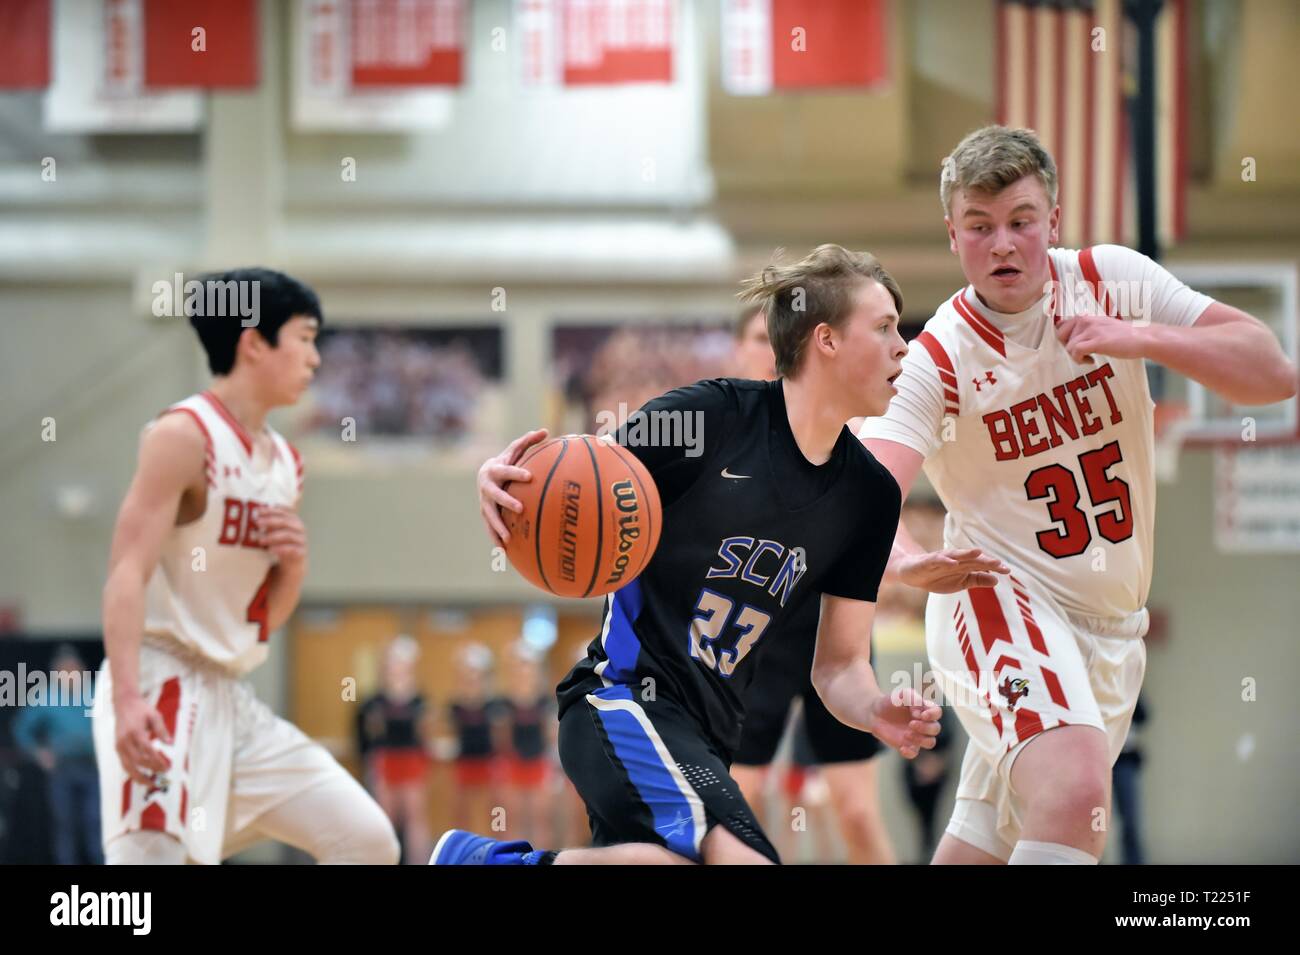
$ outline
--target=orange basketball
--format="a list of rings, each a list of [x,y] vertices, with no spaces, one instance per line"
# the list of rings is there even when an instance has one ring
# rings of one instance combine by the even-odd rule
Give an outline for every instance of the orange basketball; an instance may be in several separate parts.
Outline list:
[[[648,563],[659,541],[662,523],[661,505],[656,486],[643,465],[625,448],[590,435],[568,435],[555,438],[529,451],[517,464],[531,472],[532,481],[506,485],[506,491],[524,506],[521,514],[503,508],[502,515],[511,535],[506,554],[518,572],[536,586],[563,598],[606,595],[634,580]]]

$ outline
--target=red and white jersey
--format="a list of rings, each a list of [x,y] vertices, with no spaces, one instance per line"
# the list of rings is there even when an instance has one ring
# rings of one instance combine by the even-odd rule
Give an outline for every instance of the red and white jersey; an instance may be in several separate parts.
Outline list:
[[[1049,258],[1053,282],[1040,301],[1024,312],[1011,316],[987,309],[969,285],[942,305],[909,348],[894,397],[884,417],[867,419],[859,437],[896,441],[925,455],[924,471],[946,508],[945,543],[952,548],[978,547],[1038,580],[1068,612],[1100,617],[1124,617],[1144,607],[1151,581],[1155,501],[1153,411],[1143,360],[1097,356],[1089,363],[1076,363],[1056,337],[1054,326],[1066,318],[1089,315],[1184,326],[1192,325],[1213,300],[1190,289],[1146,256],[1121,246],[1104,245],[1080,251],[1051,248]]]
[[[196,421],[206,440],[207,500],[202,517],[170,530],[146,592],[145,632],[166,635],[234,674],[243,675],[261,663],[267,656],[267,589],[275,559],[262,544],[254,520],[261,507],[295,505],[302,491],[303,471],[298,451],[268,425],[269,444],[255,441],[212,392],[202,392],[172,406],[162,414],[187,414]]]

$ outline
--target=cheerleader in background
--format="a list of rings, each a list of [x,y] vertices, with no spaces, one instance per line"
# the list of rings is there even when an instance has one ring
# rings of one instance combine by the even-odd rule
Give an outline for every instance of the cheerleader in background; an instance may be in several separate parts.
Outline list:
[[[381,690],[364,703],[358,717],[358,732],[366,778],[377,801],[393,823],[401,838],[403,863],[424,863],[430,852],[428,817],[429,748],[431,712],[423,695],[419,692],[416,670],[420,650],[417,643],[411,636],[399,635],[388,646],[385,652]]]
[[[554,696],[546,684],[541,658],[535,650],[521,642],[513,647],[505,696],[500,703],[506,731],[503,743],[509,831],[512,837],[526,840],[536,845],[552,845],[552,804],[549,785],[550,753],[555,747],[554,731],[558,724],[554,715]]]

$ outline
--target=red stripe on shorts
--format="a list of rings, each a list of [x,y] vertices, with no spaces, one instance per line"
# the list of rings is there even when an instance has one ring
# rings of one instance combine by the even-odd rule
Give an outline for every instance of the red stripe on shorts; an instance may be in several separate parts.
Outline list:
[[[157,705],[158,710],[164,721],[168,734],[175,740],[177,713],[179,708],[181,687],[179,677],[171,677],[163,684]]]
[[[1025,708],[1021,708],[1015,712],[1015,729],[1018,742],[1026,740],[1043,731],[1043,726],[1039,714],[1032,710]]]
[[[1068,703],[1058,678],[1053,671],[1045,667],[1040,667],[1041,671],[1048,689],[1050,696],[1054,703],[1064,709],[1069,709]]]
[[[145,830],[166,831],[166,813],[158,803],[152,803],[143,810],[141,821],[141,828]]]
[[[997,596],[993,588],[973,587],[968,592],[976,618],[980,638],[986,652],[990,651],[994,643],[1001,640],[1013,645],[1008,625]]]

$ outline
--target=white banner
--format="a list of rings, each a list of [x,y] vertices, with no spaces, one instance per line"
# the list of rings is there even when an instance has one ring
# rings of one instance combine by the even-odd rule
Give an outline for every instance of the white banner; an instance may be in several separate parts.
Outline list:
[[[1256,447],[1220,448],[1215,450],[1215,544],[1221,551],[1253,553],[1300,553],[1300,443]]]
[[[44,97],[44,128],[52,132],[188,132],[198,129],[202,120],[202,92],[193,91],[144,92],[144,43],[143,0],[54,0],[52,21],[53,45],[52,81]]]
[[[295,129],[313,131],[391,131],[440,129],[450,122],[456,91],[431,87],[390,88],[361,90],[353,85],[352,16],[351,5],[343,0],[297,0],[294,8],[293,43],[294,90],[292,116]]]

